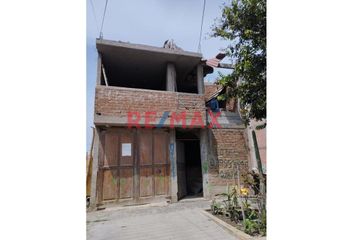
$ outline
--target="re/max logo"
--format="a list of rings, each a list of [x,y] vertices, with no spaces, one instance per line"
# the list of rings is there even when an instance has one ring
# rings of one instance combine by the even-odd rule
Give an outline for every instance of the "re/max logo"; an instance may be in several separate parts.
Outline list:
[[[130,128],[134,127],[138,128],[142,127],[149,128],[155,128],[153,127],[160,128],[166,126],[166,122],[169,118],[169,127],[174,128],[176,124],[177,124],[183,128],[222,128],[218,121],[218,116],[219,118],[222,112],[217,112],[215,113],[209,110],[208,115],[210,118],[210,123],[206,126],[205,126],[202,115],[201,111],[192,112],[192,118],[187,125],[187,112],[178,112],[180,113],[165,111],[162,116],[157,123],[158,118],[156,111],[139,112],[133,111],[128,111],[128,127]],[[143,124],[141,122],[142,118],[144,118]]]

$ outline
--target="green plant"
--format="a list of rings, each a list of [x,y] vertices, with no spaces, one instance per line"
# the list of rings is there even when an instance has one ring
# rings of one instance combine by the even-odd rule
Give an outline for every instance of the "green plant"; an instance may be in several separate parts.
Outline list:
[[[248,209],[248,211],[246,215],[246,218],[252,220],[258,219],[259,217],[258,211],[254,209]]]
[[[259,212],[258,210],[248,208],[246,212],[246,218],[244,222],[244,231],[248,234],[252,235],[256,235],[258,234],[262,236],[265,236],[266,234],[266,212],[264,211]]]
[[[216,203],[214,199],[211,206],[212,213],[214,214],[222,214],[226,217],[231,219],[232,221],[239,222],[242,218],[241,210],[239,205],[238,203],[237,192],[237,188],[232,186],[231,191],[228,187],[228,192],[226,193],[217,194],[216,196],[221,196],[226,198],[220,203]]]
[[[246,229],[244,229],[247,234],[254,235],[258,233],[259,233],[259,224],[257,220],[255,220],[245,219],[244,222],[244,228]]]
[[[220,75],[219,83],[229,89],[221,98],[228,99],[236,97],[240,102],[240,111],[247,125],[250,119],[254,119],[259,120],[266,119],[266,0],[234,0],[227,4],[223,5],[221,18],[217,19],[212,29],[212,37],[218,37],[230,43],[225,50],[227,55],[233,59],[237,63],[234,68],[232,73],[228,75]],[[266,127],[265,123],[260,127]]]
[[[265,236],[266,234],[266,212],[267,211],[263,210],[260,215],[260,222],[259,231],[262,236]]]
[[[215,200],[214,198],[211,204],[211,208],[212,214],[217,215],[217,214],[221,214],[222,212],[222,210],[221,203],[215,201]]]
[[[218,194],[215,196],[221,196],[226,198],[220,202],[216,202],[215,199],[212,201],[211,208],[213,214],[223,214],[224,216],[237,223],[241,220],[243,221],[244,231],[251,235],[257,235],[266,236],[266,209],[264,204],[261,205],[263,196],[261,194],[257,195],[256,202],[257,200],[258,207],[253,204],[255,204],[248,194],[248,190],[245,188],[240,188],[240,192],[238,192],[238,188],[234,186],[230,189],[228,186],[227,193]]]

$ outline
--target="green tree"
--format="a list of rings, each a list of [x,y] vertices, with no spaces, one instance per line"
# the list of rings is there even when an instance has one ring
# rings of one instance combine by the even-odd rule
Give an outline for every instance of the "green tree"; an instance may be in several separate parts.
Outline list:
[[[240,103],[240,112],[248,124],[250,119],[262,120],[266,118],[266,0],[233,0],[230,5],[223,5],[222,16],[216,20],[212,30],[212,36],[221,38],[230,42],[229,46],[225,49],[227,56],[234,60],[235,66],[232,73],[228,75],[220,75],[218,83],[228,88],[225,95],[220,96],[221,100],[235,97],[239,99]]]

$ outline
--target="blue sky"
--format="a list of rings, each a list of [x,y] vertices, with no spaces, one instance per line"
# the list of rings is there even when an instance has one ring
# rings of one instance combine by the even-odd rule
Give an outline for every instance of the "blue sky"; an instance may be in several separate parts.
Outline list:
[[[173,39],[178,46],[185,50],[197,52],[203,5],[203,0],[151,0],[147,1],[139,0],[132,1],[110,0],[108,3],[103,29],[103,38],[111,40],[117,40],[155,46],[162,46],[165,40],[169,39]],[[87,0],[86,8],[87,14],[87,40],[86,44],[87,58],[87,88],[86,133],[86,148],[89,149],[91,142],[92,135],[94,99],[94,94],[96,75],[96,68],[97,54],[95,46],[95,40],[98,36],[104,10],[105,0],[92,0],[94,10],[89,0]],[[227,46],[228,42],[218,39],[208,37],[215,18],[221,17],[221,5],[229,0],[207,0],[206,4],[201,45],[203,57],[207,59],[213,57],[223,48]],[[204,80],[211,81],[215,80],[217,74],[217,70],[214,73],[207,76]],[[95,22],[94,11],[96,15],[97,23]]]

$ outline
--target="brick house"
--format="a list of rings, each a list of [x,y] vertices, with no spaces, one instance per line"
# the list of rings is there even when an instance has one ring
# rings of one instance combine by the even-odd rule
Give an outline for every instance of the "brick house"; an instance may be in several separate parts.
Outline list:
[[[201,54],[170,48],[164,48],[97,39],[96,46],[99,54],[97,68],[94,115],[95,133],[91,187],[91,205],[93,209],[97,204],[111,202],[127,204],[135,204],[169,200],[174,203],[187,196],[202,196],[209,199],[216,193],[224,192],[227,185],[235,183],[234,175],[236,163],[240,168],[241,174],[248,170],[249,153],[247,145],[247,136],[244,125],[237,113],[234,102],[220,103],[219,110],[213,112],[207,107],[209,99],[220,90],[216,85],[205,84],[203,78],[214,70],[207,65]]]

